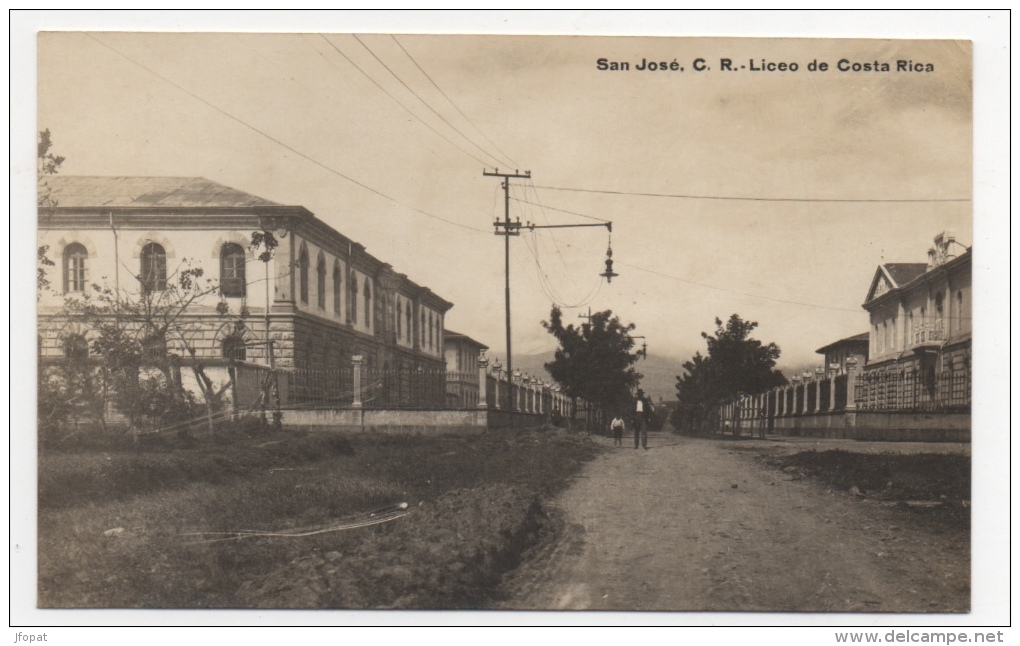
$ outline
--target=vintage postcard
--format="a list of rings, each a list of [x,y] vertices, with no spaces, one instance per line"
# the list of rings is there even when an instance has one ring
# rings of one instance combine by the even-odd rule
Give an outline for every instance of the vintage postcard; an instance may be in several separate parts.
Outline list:
[[[761,38],[375,33],[333,29],[287,33],[75,30],[37,33],[37,525],[36,608],[59,615],[63,609],[522,610],[742,613],[911,614],[964,618],[974,609],[972,451],[981,436],[972,423],[974,353],[975,241],[974,44],[968,39]]]

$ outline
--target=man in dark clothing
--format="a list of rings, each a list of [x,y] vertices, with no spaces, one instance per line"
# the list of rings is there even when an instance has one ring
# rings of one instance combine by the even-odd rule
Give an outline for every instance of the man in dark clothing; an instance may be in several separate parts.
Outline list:
[[[645,398],[643,391],[638,389],[634,412],[634,448],[637,449],[639,444],[647,451],[647,423],[646,416],[650,410],[650,405]]]

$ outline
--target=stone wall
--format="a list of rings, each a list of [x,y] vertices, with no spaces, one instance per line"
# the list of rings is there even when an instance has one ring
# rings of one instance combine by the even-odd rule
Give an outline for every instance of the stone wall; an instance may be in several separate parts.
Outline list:
[[[484,432],[488,428],[487,411],[442,410],[437,411],[345,409],[330,410],[284,410],[282,421],[285,428],[304,430],[356,434],[476,434]]]

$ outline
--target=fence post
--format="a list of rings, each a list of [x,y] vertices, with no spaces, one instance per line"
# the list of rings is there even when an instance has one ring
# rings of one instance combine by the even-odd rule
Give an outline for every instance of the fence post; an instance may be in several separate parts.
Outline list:
[[[821,368],[816,368],[815,374],[816,399],[814,412],[817,414],[821,411],[821,384],[824,372]]]
[[[477,408],[482,409],[488,409],[487,398],[487,373],[488,359],[483,355],[478,358],[479,372],[478,376],[479,380],[479,395]]]
[[[835,411],[836,407],[836,380],[837,374],[835,371],[831,371],[831,374],[829,378],[830,386],[830,394],[829,411]]]
[[[846,362],[847,380],[847,392],[846,405],[845,410],[852,411],[856,410],[856,400],[855,393],[857,360],[853,357],[849,357]]]
[[[357,409],[362,409],[361,393],[362,371],[363,356],[359,355],[352,356],[353,372],[353,397],[352,408]]]

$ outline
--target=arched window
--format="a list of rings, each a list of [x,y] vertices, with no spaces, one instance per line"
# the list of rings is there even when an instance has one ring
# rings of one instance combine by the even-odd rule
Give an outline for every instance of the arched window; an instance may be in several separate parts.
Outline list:
[[[402,336],[402,321],[403,315],[402,304],[398,297],[397,303],[396,318],[396,335],[399,340]]]
[[[243,338],[237,335],[233,334],[223,339],[221,347],[222,355],[223,359],[244,361],[246,358],[246,345]]]
[[[64,356],[68,359],[74,361],[82,361],[88,358],[88,344],[84,336],[77,334],[72,334],[65,338],[64,343]]]
[[[357,324],[357,301],[358,289],[356,275],[353,271],[348,282],[349,286],[349,304],[348,308],[349,322],[353,324]]]
[[[85,292],[88,277],[87,265],[88,253],[84,246],[78,243],[73,243],[64,248],[63,259],[64,293]]]
[[[372,305],[371,298],[372,298],[370,281],[367,277],[365,280],[364,293],[365,321],[366,327],[371,328],[372,324]]]
[[[159,243],[151,242],[142,247],[140,258],[140,280],[143,293],[148,293],[166,290],[166,278],[167,274],[165,249]]]
[[[325,310],[326,304],[326,263],[324,255],[320,250],[317,260],[317,303],[320,310]]]
[[[342,288],[342,274],[340,265],[338,260],[335,260],[332,273],[333,287],[333,312],[338,316],[341,312]]]
[[[226,243],[221,247],[220,256],[220,293],[226,297],[244,297],[246,293],[246,258],[244,249],[238,243]]]
[[[306,245],[302,243],[299,254],[298,266],[299,270],[300,296],[301,302],[307,304],[308,302],[309,282],[308,270],[309,272],[309,258]]]

